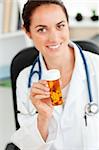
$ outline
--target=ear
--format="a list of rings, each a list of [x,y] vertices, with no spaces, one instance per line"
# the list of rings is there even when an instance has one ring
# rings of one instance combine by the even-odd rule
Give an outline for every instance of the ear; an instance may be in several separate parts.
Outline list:
[[[26,30],[24,26],[21,27],[21,28],[27,35],[31,40],[32,38],[31,37],[31,33],[27,31]]]

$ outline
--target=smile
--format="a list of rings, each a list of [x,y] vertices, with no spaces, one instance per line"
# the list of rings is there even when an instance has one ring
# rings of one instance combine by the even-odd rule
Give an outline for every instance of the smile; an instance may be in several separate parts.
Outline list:
[[[51,49],[55,49],[59,48],[62,44],[61,42],[60,44],[52,45],[46,46]]]

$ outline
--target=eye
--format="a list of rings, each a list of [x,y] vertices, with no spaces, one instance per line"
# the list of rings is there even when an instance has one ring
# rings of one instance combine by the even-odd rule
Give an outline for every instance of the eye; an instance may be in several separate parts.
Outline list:
[[[47,29],[45,28],[40,28],[36,31],[40,33],[45,33]]]
[[[62,30],[65,26],[65,24],[59,24],[58,26],[57,24],[57,29]]]

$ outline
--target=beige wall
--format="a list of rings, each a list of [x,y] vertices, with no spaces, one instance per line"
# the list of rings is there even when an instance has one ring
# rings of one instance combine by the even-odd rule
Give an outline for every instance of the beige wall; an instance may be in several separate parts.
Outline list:
[[[93,36],[97,34],[99,34],[99,28],[97,27],[87,27],[83,28],[85,27],[79,27],[81,28],[77,27],[79,28],[73,27],[71,28],[70,29],[70,33],[71,39],[79,39],[80,40],[85,39],[89,39]]]

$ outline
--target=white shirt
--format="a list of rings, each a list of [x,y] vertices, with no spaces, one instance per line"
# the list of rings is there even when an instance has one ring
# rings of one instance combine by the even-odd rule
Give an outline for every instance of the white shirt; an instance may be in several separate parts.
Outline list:
[[[54,107],[54,110],[52,119],[49,125],[49,132],[48,137],[46,142],[43,140],[38,130],[37,125],[37,114],[35,114],[35,107],[34,107],[29,99],[28,94],[29,90],[27,86],[28,84],[28,79],[31,67],[32,66],[28,67],[21,72],[17,80],[17,97],[18,109],[21,113],[18,117],[19,122],[21,126],[19,130],[15,132],[11,139],[11,142],[15,143],[21,150],[98,150],[99,148],[99,114],[98,112],[95,116],[89,117],[88,115],[87,120],[88,124],[86,128],[85,123],[84,117],[85,111],[85,106],[89,101],[85,70],[82,59],[78,48],[75,44],[71,42],[70,45],[74,47],[75,53],[75,66],[72,77],[70,82],[69,89],[67,93],[66,101],[64,107],[64,111],[61,106]],[[94,102],[99,103],[99,71],[97,71],[99,64],[99,56],[88,52],[84,52],[87,61],[90,74],[92,92],[93,96]],[[42,70],[42,77],[46,68],[42,57],[40,54],[40,59]],[[33,77],[32,82],[37,80],[37,76]],[[37,65],[34,67],[37,69]]]

